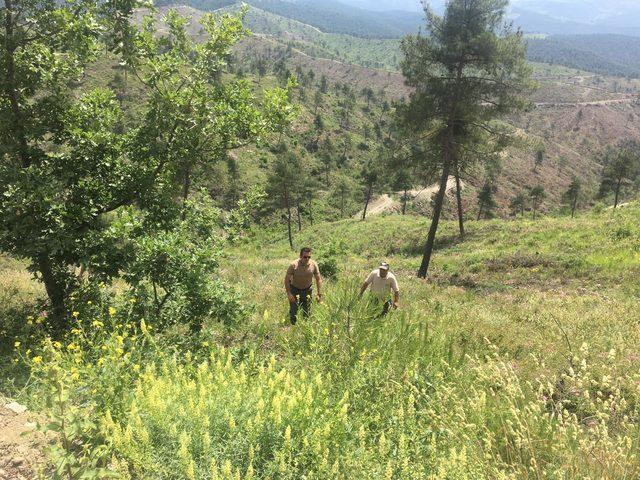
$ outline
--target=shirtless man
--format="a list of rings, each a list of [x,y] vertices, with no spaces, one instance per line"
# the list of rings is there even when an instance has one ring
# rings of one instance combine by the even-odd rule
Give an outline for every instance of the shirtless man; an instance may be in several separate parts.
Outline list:
[[[311,249],[307,247],[301,249],[299,258],[290,264],[287,270],[284,280],[284,284],[290,305],[290,321],[293,326],[296,322],[296,318],[299,306],[302,307],[304,317],[309,316],[310,304],[310,299],[312,295],[312,280],[315,279],[317,290],[316,298],[319,303],[321,300],[321,292],[322,280],[317,263],[311,259]]]

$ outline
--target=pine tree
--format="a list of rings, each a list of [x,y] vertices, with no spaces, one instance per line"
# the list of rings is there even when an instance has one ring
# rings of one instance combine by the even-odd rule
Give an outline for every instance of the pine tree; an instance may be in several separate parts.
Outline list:
[[[631,184],[640,177],[640,143],[633,141],[623,141],[617,145],[615,149],[607,151],[604,156],[603,161],[605,165],[603,170],[599,194],[601,197],[609,193],[613,192],[614,196],[614,210],[618,206],[620,197],[623,187],[627,184]]]
[[[485,218],[490,218],[494,209],[495,209],[497,205],[494,198],[495,188],[493,184],[486,182],[483,187],[478,194],[478,212],[477,221],[484,217]]]
[[[408,85],[414,89],[404,112],[407,123],[427,131],[442,153],[440,185],[435,200],[431,226],[425,246],[418,277],[426,277],[431,257],[449,175],[456,163],[456,144],[475,130],[483,130],[497,136],[505,135],[495,127],[494,118],[524,107],[527,103],[523,96],[529,85],[530,70],[525,61],[525,50],[520,32],[514,32],[504,23],[507,0],[451,0],[447,4],[444,16],[440,17],[427,8],[427,36],[415,35],[406,37],[402,43],[404,58],[402,69]]]
[[[276,210],[284,209],[286,220],[288,237],[290,248],[294,249],[292,227],[292,210],[298,203],[302,185],[300,172],[302,171],[302,165],[300,159],[295,153],[287,151],[276,159],[273,169],[269,174],[267,180],[267,192],[272,202],[272,207]]]
[[[567,190],[563,195],[563,201],[569,206],[571,213],[571,217],[574,217],[581,191],[582,185],[580,180],[575,176],[573,176],[572,181]]]
[[[539,207],[546,196],[547,196],[543,186],[538,185],[530,189],[529,194],[532,204],[531,202],[533,217],[535,219]]]
[[[517,217],[519,212],[523,217],[526,206],[526,197],[523,193],[519,193],[511,200],[510,205],[511,214]]]

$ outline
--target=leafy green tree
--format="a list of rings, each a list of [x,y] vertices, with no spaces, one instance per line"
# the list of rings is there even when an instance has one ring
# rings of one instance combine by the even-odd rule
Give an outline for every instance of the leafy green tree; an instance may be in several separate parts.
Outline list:
[[[414,89],[403,111],[407,124],[426,131],[434,140],[442,154],[439,190],[435,198],[433,216],[418,277],[426,277],[431,257],[449,175],[456,162],[456,145],[472,131],[483,130],[493,136],[505,136],[504,130],[496,128],[494,118],[524,107],[527,103],[523,95],[529,86],[530,69],[525,62],[525,50],[520,32],[513,32],[504,22],[507,0],[451,0],[447,4],[444,16],[440,17],[427,8],[426,35],[410,35],[403,40],[402,47],[405,58],[402,64],[402,69],[408,85]]]
[[[531,200],[531,204],[533,216],[533,219],[535,219],[539,208],[542,202],[547,195],[543,187],[539,185],[538,186],[532,187],[529,192],[529,196]]]
[[[563,195],[563,202],[569,206],[571,213],[572,219],[575,215],[575,213],[581,192],[582,188],[582,182],[575,176],[573,176],[572,181],[566,191]]]
[[[194,167],[221,159],[226,151],[264,135],[270,127],[287,118],[288,91],[280,88],[266,93],[262,108],[255,100],[247,81],[221,82],[233,45],[246,34],[241,15],[202,16],[201,22],[207,37],[195,44],[185,32],[186,20],[172,11],[165,18],[168,28],[165,35],[157,34],[154,11],[138,27],[131,20],[138,2],[97,2],[61,3],[53,0],[8,2],[3,5],[4,28],[0,32],[0,159],[0,250],[29,260],[31,270],[44,284],[50,303],[51,319],[62,327],[70,298],[80,281],[72,272],[81,265],[93,278],[108,281],[133,267],[125,246],[159,232],[149,225],[161,226],[167,233],[180,228],[188,202],[177,203]],[[127,129],[123,132],[124,113],[113,91],[103,88],[74,90],[74,86],[107,49],[119,57],[121,64],[134,74],[145,91],[143,104],[127,115]],[[136,206],[141,228],[115,236],[112,224],[124,210]]]
[[[301,185],[301,180],[302,164],[299,157],[294,153],[289,151],[277,158],[272,170],[269,174],[267,180],[267,186],[266,190],[272,202],[272,207],[276,210],[284,210],[285,214],[289,244],[291,249],[294,249],[292,227],[292,210],[295,206],[300,193]]]
[[[640,177],[640,144],[634,141],[626,141],[620,143],[615,149],[607,151],[603,159],[604,166],[601,181],[599,195],[602,197],[612,192],[614,195],[614,210],[618,206],[621,193],[624,186],[631,184]]]

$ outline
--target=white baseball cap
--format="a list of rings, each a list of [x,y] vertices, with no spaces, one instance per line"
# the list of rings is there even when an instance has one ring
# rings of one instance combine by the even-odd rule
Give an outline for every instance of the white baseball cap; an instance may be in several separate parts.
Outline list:
[[[383,262],[379,265],[379,269],[388,270],[389,270],[389,264],[385,262]]]

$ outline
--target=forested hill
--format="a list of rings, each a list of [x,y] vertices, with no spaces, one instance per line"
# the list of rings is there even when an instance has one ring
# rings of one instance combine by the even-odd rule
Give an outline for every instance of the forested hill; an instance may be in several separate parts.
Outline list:
[[[640,37],[635,37],[620,35],[599,34],[601,35],[562,35],[552,36],[542,39],[528,39],[528,59],[532,61],[563,65],[573,68],[590,71],[596,73],[620,76],[640,77]]]
[[[292,148],[308,167],[312,177],[320,181],[325,192],[332,192],[344,183],[351,185],[344,206],[325,208],[332,201],[318,200],[316,218],[338,218],[342,215],[354,215],[361,207],[361,168],[383,146],[392,116],[393,103],[409,93],[400,73],[382,70],[378,59],[392,59],[394,52],[399,52],[397,41],[359,38],[343,34],[323,33],[306,24],[251,7],[244,22],[255,34],[241,42],[233,52],[233,73],[254,82],[258,88],[284,82],[289,74],[296,74],[300,84],[294,97],[301,109],[292,131]],[[509,121],[524,132],[528,147],[510,150],[496,184],[496,214],[508,216],[510,200],[535,184],[543,186],[548,196],[543,208],[551,210],[557,206],[573,177],[579,177],[592,197],[602,168],[597,159],[601,150],[621,138],[640,138],[640,105],[634,100],[640,90],[640,80],[620,79],[562,67],[536,64],[533,69],[540,88],[529,99],[540,107]],[[251,186],[265,184],[270,167],[277,159],[278,153],[266,148],[250,148],[232,153],[235,161],[231,170],[221,167],[216,170],[215,197],[223,205]],[[473,171],[466,176],[463,200],[466,210],[472,212],[476,207],[476,195],[484,180],[483,171]],[[190,31],[197,36],[200,29],[198,20],[203,13],[188,7],[178,7],[180,13],[193,19]],[[397,194],[392,183],[377,186],[374,195]],[[536,162],[538,147],[544,151],[542,163]],[[435,179],[424,178],[421,185],[433,183]],[[162,16],[169,10],[163,6],[159,12]],[[372,63],[376,69],[363,66]]]
[[[247,0],[245,3],[274,14],[310,25],[324,32],[332,33],[345,34],[366,38],[399,38],[408,33],[417,32],[423,21],[423,16],[417,13],[400,11],[386,12],[377,12],[366,10],[331,0],[323,1],[321,5],[311,0],[286,1],[282,0]],[[209,11],[240,3],[234,0],[187,0],[186,4],[197,9]],[[173,0],[155,0],[155,4],[160,7],[176,4]]]

